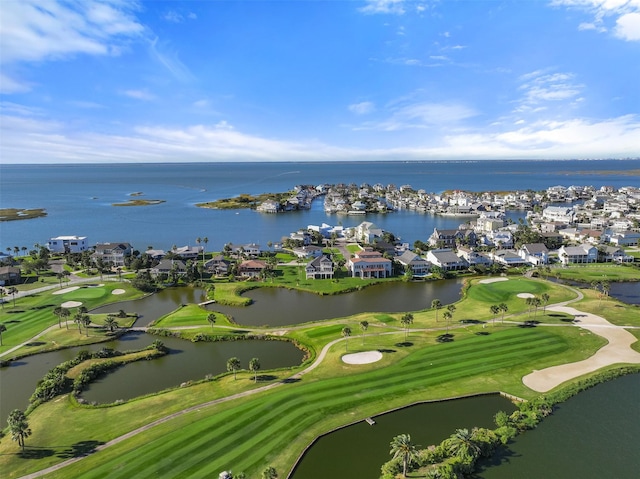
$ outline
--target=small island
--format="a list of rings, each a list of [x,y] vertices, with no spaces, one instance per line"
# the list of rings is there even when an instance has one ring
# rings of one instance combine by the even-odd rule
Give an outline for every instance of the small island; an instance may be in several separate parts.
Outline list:
[[[160,204],[165,202],[165,200],[159,200],[137,199],[133,199],[122,203],[113,203],[112,206],[144,206]]]
[[[0,221],[10,221],[19,220],[30,219],[47,216],[46,210],[42,208],[31,209],[11,208],[0,208]]]
[[[225,198],[203,203],[197,203],[196,206],[198,207],[214,209],[254,209],[259,205],[267,201],[270,201],[278,203],[285,201],[291,196],[292,192],[286,192],[284,193],[265,193],[257,195],[243,194],[230,198]]]

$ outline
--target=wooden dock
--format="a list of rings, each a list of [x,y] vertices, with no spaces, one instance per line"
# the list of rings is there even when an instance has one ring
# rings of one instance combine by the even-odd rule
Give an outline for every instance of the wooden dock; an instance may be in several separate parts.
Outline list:
[[[374,420],[373,419],[369,417],[370,418],[366,418],[365,421],[370,425],[374,425],[376,424]]]

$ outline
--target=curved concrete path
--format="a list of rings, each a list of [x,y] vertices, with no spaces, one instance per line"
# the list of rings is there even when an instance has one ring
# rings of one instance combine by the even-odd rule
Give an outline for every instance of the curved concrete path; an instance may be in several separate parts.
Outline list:
[[[535,371],[523,377],[523,383],[528,387],[539,392],[546,392],[567,381],[610,365],[622,363],[640,364],[640,354],[632,349],[631,345],[637,341],[636,337],[622,327],[613,325],[604,318],[593,314],[580,311],[568,306],[566,303],[547,307],[548,310],[570,314],[579,317],[579,321],[576,326],[587,330],[606,339],[608,343],[596,352],[593,356],[581,361],[551,367]]]

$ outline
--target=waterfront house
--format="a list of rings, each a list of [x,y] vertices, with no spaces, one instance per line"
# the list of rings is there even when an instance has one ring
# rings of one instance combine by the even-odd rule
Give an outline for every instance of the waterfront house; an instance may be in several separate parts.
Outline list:
[[[163,250],[159,249],[150,249],[144,252],[144,254],[148,256],[153,260],[159,260],[163,258],[166,254],[167,253]]]
[[[400,256],[396,258],[398,262],[404,266],[405,270],[410,269],[413,276],[419,277],[428,275],[430,272],[431,264],[424,258],[411,251],[408,250],[403,252]]]
[[[543,210],[542,215],[543,218],[549,221],[557,221],[562,222],[568,224],[572,224],[574,220],[575,213],[572,207],[558,206],[549,206]]]
[[[598,258],[598,251],[595,246],[588,244],[584,244],[577,246],[562,246],[558,251],[558,255],[563,265],[567,265],[571,263],[595,263]]]
[[[322,255],[314,259],[307,264],[305,270],[307,279],[329,279],[333,278],[334,274],[334,264],[332,260],[326,255]]]
[[[366,221],[361,223],[353,229],[353,235],[357,241],[366,244],[371,244],[377,239],[383,237],[383,230],[379,228],[374,224]]]
[[[526,244],[522,245],[518,251],[519,256],[527,262],[535,266],[541,265],[545,265],[549,263],[548,254],[549,252],[546,246],[542,243],[534,243],[530,244]]]
[[[81,253],[90,249],[86,236],[59,236],[58,237],[50,238],[47,243],[47,248],[53,253]]]
[[[323,253],[323,249],[320,247],[312,245],[297,247],[292,249],[292,252],[299,258],[304,258],[302,259],[311,258],[316,258],[321,257]]]
[[[507,249],[500,249],[491,253],[491,256],[494,262],[513,267],[521,266],[529,263],[515,252],[515,251]]]
[[[459,230],[455,229],[442,229],[434,228],[434,230],[428,241],[429,245],[434,246],[440,248],[448,248],[455,247],[457,239],[461,238],[462,234]]]
[[[266,263],[264,261],[256,260],[246,260],[241,263],[238,267],[238,272],[240,276],[250,278],[258,278],[261,274],[267,267]]]
[[[493,261],[490,257],[485,254],[477,252],[471,247],[460,246],[457,251],[457,255],[465,259],[470,266],[474,266],[481,265],[487,266],[491,265]]]
[[[157,265],[149,269],[151,275],[157,277],[161,275],[172,275],[181,276],[185,275],[187,270],[186,265],[182,260],[178,259],[162,259]]]
[[[441,268],[446,271],[467,269],[469,265],[465,259],[458,256],[450,249],[437,249],[428,251],[427,256],[427,260],[431,263]]]
[[[21,283],[21,272],[20,268],[16,267],[8,266],[2,266],[0,269],[0,286],[14,285]]]
[[[348,260],[346,265],[352,277],[359,277],[363,279],[368,278],[384,278],[392,276],[392,261],[386,258],[380,253],[369,248],[356,252],[354,256]]]
[[[133,250],[132,246],[128,243],[98,243],[95,247],[94,253],[92,255],[92,260],[96,262],[101,259],[104,264],[115,266],[113,267],[123,267],[125,264],[125,258],[131,255]]]
[[[619,247],[603,245],[598,247],[598,261],[603,262],[630,263],[634,262],[634,257],[626,254],[623,249]]]
[[[640,240],[640,233],[628,231],[628,232],[619,233],[611,236],[610,241],[613,244],[619,246],[631,246],[638,245]]]
[[[172,252],[177,255],[183,260],[194,259],[198,259],[204,250],[203,246],[194,247],[188,246],[184,246],[179,248],[173,249]]]
[[[208,272],[217,275],[227,275],[230,269],[231,265],[231,261],[225,258],[223,255],[219,254],[204,263],[204,269]]]

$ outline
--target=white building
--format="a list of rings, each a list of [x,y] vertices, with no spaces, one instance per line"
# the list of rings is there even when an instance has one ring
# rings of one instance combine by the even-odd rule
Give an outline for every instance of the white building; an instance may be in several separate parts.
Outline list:
[[[89,248],[87,237],[82,236],[57,236],[59,237],[50,238],[47,243],[47,247],[51,252],[58,253],[81,253],[88,250]]]

